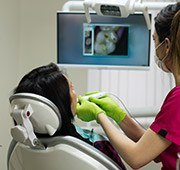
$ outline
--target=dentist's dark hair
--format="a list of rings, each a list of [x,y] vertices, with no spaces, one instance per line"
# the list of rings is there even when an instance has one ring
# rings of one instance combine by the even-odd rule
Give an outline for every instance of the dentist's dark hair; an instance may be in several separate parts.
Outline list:
[[[167,6],[160,11],[154,19],[155,21],[155,27],[157,34],[159,38],[159,42],[161,43],[165,38],[170,38],[171,30],[171,26],[173,19],[175,15],[180,9],[180,3],[175,3],[177,4],[172,4]]]
[[[176,74],[180,74],[180,63],[179,65],[180,61],[180,9],[175,15],[172,22],[171,27],[171,36],[170,34],[171,43],[170,54],[172,57],[173,63],[173,67],[177,69],[175,69]]]
[[[86,142],[90,143],[90,141],[83,138],[77,133],[75,128],[72,122],[75,119],[71,110],[71,100],[70,93],[69,84],[64,72],[60,70],[58,66],[54,63],[50,63],[50,64],[36,68],[31,71],[23,77],[14,91],[14,93],[32,93],[40,95],[48,99],[54,103],[58,108],[61,115],[62,123],[62,125],[60,129],[58,129],[54,136],[62,135],[63,136],[68,135],[73,136],[85,141]],[[36,133],[37,137],[46,137],[49,135],[44,135]],[[60,117],[59,114],[58,117]]]

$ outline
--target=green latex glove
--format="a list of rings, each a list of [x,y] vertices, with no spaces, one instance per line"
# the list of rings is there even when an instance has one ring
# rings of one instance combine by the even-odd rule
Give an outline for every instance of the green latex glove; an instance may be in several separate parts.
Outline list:
[[[107,113],[105,114],[107,115],[112,118],[112,119],[116,121],[117,125],[118,124],[125,118],[126,114],[126,112],[121,108],[120,107],[113,99],[106,95],[107,96],[102,97],[98,99],[96,98],[90,97],[89,100],[90,101],[96,104]]]
[[[97,120],[97,115],[100,113],[105,113],[102,109],[95,104],[86,100],[79,96],[78,99],[77,107],[76,111],[77,117],[83,121],[84,121],[88,122],[93,120]]]

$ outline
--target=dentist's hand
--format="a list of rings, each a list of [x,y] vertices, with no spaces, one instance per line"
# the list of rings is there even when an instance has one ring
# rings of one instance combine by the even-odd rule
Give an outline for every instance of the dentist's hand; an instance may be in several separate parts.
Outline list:
[[[96,104],[107,113],[105,114],[107,115],[112,118],[112,119],[116,121],[117,125],[118,124],[125,118],[126,114],[126,112],[121,108],[120,107],[113,99],[106,95],[107,96],[102,97],[98,99],[96,98],[90,97],[89,100],[90,101]]]
[[[83,121],[84,121],[88,122],[93,120],[97,120],[97,115],[100,113],[105,113],[102,109],[95,104],[86,100],[81,97],[78,98],[79,100],[77,104],[77,110],[76,108],[77,117]]]

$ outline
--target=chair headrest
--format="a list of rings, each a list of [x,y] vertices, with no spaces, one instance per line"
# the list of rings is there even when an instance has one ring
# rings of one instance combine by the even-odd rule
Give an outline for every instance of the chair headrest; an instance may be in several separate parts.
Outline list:
[[[34,133],[34,132],[42,134],[48,134],[51,136],[56,132],[58,128],[61,128],[61,123],[62,125],[60,114],[58,109],[55,104],[46,98],[42,96],[30,93],[19,93],[12,95],[9,99],[12,111],[11,115],[18,125],[11,129],[11,133],[14,139],[17,141],[25,143],[25,140],[29,140],[32,141],[36,138],[37,139]]]

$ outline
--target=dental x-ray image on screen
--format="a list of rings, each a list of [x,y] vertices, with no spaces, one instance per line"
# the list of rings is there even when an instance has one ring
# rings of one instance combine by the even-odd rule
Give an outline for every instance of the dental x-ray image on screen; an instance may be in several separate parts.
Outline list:
[[[86,56],[106,56],[106,55],[119,57],[123,56],[127,56],[128,52],[128,27],[123,26],[119,25],[101,24],[83,24],[83,29],[84,33],[83,38],[83,54]]]
[[[84,12],[57,12],[57,62],[60,66],[69,67],[76,67],[99,68],[149,68],[150,58],[150,32],[147,27],[144,17],[141,13],[130,15],[126,18],[108,17],[99,16],[95,13],[91,14],[91,22],[92,23],[88,24]]]

